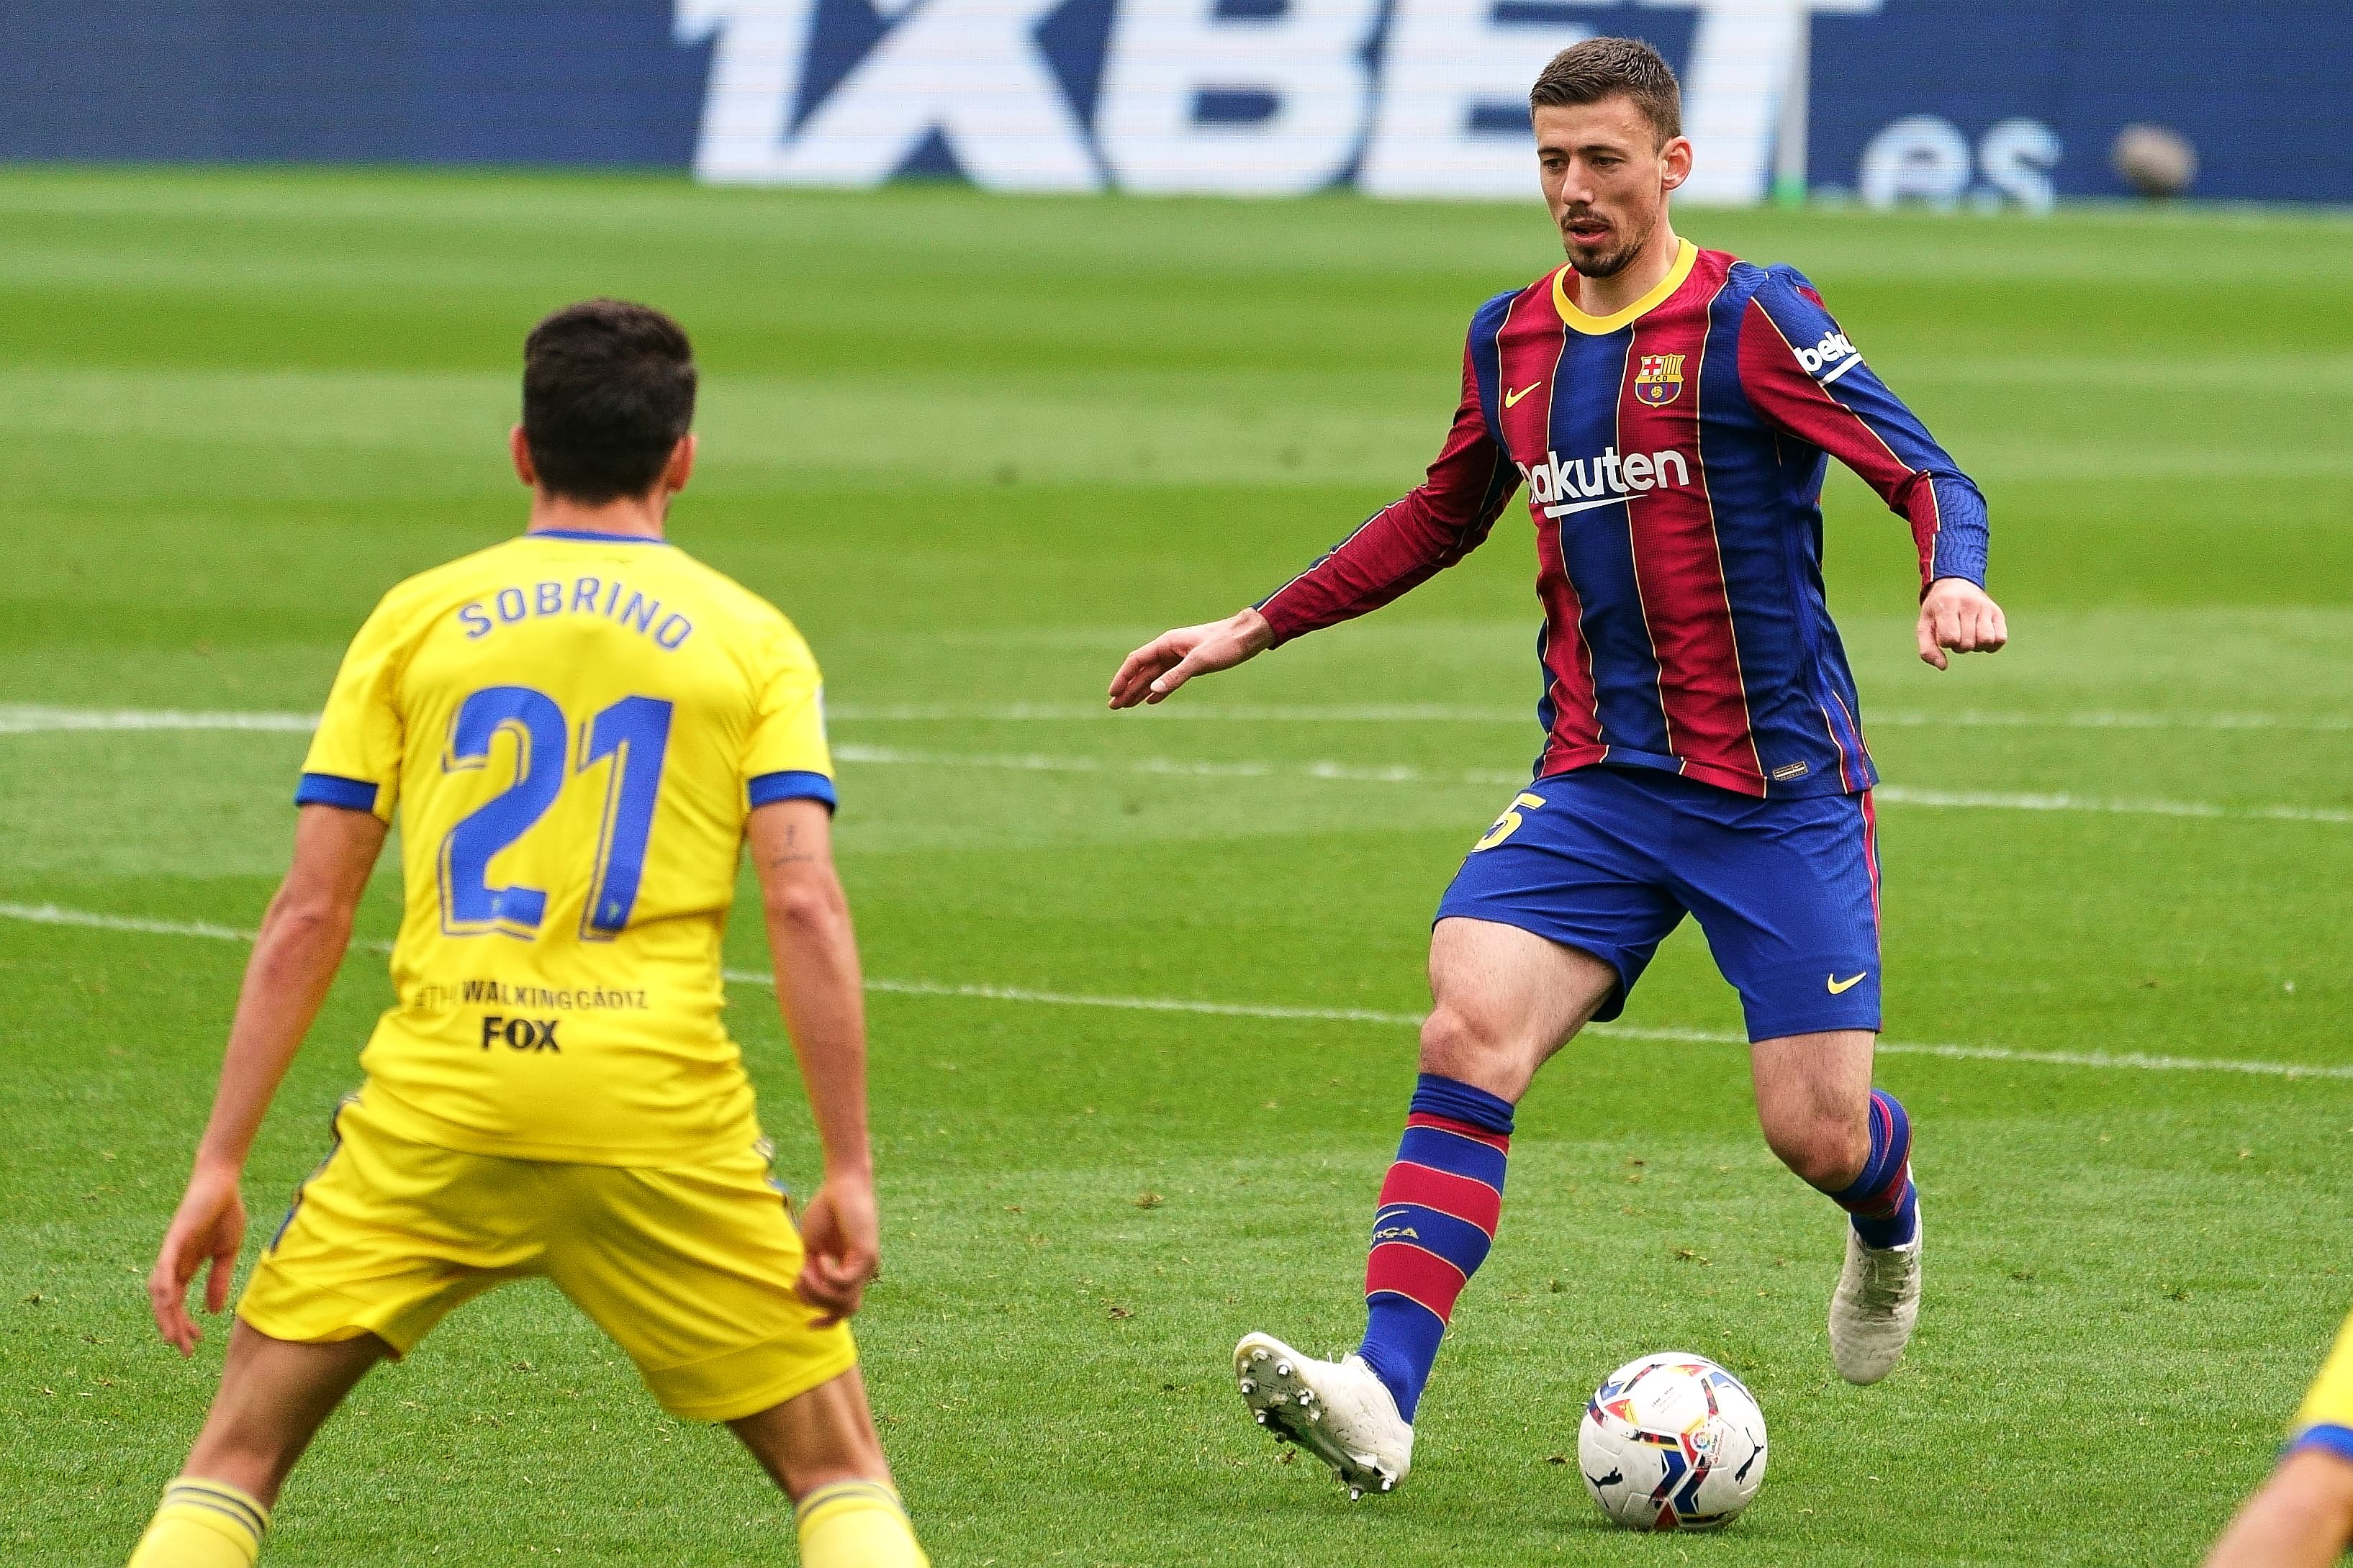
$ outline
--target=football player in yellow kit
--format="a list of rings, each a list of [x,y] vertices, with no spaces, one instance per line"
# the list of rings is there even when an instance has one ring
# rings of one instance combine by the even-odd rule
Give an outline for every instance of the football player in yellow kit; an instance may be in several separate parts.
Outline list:
[[[2296,1415],[2294,1436],[2269,1481],[2246,1504],[2206,1561],[2206,1568],[2325,1568],[2338,1562],[2353,1541],[2353,1319],[2349,1319]]]
[[[528,532],[395,586],[345,654],[301,775],[292,867],[264,920],[241,991],[215,1106],[148,1287],[163,1337],[188,1354],[199,1337],[185,1298],[207,1262],[206,1308],[223,1308],[247,1224],[238,1182],[254,1134],[345,952],[355,907],[397,814],[406,905],[390,966],[397,994],[362,1053],[365,1084],[338,1110],[332,1153],[299,1191],[240,1299],[220,1389],[192,1453],[132,1557],[132,1568],[251,1568],[280,1486],[321,1423],[379,1359],[406,1354],[452,1308],[511,1279],[546,1276],[629,1354],[655,1398],[678,1416],[727,1423],[795,1502],[803,1562],[814,1568],[923,1565],[868,1410],[848,1323],[878,1262],[859,958],[829,846],[834,791],[817,664],[790,622],[759,597],[663,542],[667,509],[693,468],[695,369],[685,333],[658,310],[605,299],[558,310],[530,333],[513,462],[533,494]],[[824,1179],[796,1225],[769,1168],[750,1085],[722,1019],[721,936],[747,841],[760,882],[777,988],[825,1154]]]

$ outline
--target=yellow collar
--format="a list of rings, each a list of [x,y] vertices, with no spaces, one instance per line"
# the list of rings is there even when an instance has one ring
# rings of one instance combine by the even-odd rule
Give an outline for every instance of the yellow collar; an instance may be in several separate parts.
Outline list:
[[[1660,282],[1630,305],[1606,317],[1591,316],[1570,300],[1566,287],[1566,279],[1571,268],[1565,265],[1553,276],[1553,300],[1563,322],[1572,330],[1589,335],[1602,335],[1617,331],[1664,301],[1681,287],[1692,272],[1698,254],[1696,246],[1686,238],[1680,239],[1675,261]]]

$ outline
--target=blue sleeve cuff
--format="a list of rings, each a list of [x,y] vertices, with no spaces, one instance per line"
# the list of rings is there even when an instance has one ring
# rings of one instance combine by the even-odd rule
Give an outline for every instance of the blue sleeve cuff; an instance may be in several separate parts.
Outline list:
[[[750,780],[747,788],[750,805],[754,807],[787,799],[812,799],[821,802],[830,810],[837,808],[838,800],[834,781],[824,773],[813,771],[784,771],[756,776]]]
[[[1960,577],[1983,588],[1986,576],[1989,531],[1986,502],[1974,483],[1962,475],[1936,473],[1929,477],[1941,522],[1930,567],[1930,578]]]
[[[375,813],[380,787],[375,783],[326,773],[307,772],[301,774],[294,799],[297,805],[319,804],[352,810]]]
[[[2288,1446],[2287,1452],[2293,1453],[2312,1449],[2326,1451],[2353,1462],[2353,1428],[2339,1425],[2323,1423],[2307,1427],[2295,1437]]]

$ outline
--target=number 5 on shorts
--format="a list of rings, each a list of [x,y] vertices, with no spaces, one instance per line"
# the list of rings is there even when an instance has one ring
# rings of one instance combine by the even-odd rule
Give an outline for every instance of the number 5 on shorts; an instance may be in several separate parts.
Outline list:
[[[1488,849],[1503,842],[1520,827],[1524,820],[1523,811],[1540,809],[1547,804],[1544,798],[1523,791],[1496,820],[1488,831],[1473,847],[1472,853]]]

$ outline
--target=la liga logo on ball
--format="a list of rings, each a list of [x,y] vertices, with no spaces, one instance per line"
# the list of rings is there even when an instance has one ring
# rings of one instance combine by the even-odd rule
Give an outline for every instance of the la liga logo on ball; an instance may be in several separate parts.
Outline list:
[[[1578,1460],[1587,1488],[1605,1515],[1636,1531],[1720,1529],[1740,1516],[1761,1487],[1767,1466],[1767,1444],[1764,1417],[1756,1399],[1736,1375],[1704,1357],[1681,1352],[1641,1357],[1614,1371],[1590,1398],[1578,1429]]]

